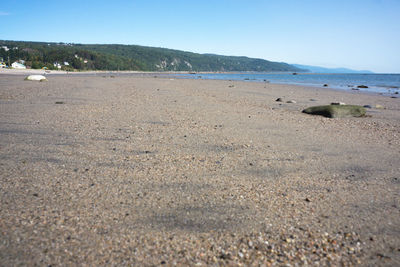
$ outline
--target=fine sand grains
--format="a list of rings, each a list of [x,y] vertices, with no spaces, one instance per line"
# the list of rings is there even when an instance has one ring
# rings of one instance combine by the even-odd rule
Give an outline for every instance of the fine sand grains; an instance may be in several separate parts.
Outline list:
[[[88,265],[265,265],[396,265],[400,260],[400,205],[399,201],[400,183],[400,112],[399,100],[383,96],[281,85],[245,82],[170,79],[148,75],[89,75],[49,76],[46,83],[25,82],[22,76],[2,74],[0,80],[0,265]],[[368,109],[366,118],[331,119],[300,113],[305,107],[340,102],[357,105],[382,105],[386,109]]]

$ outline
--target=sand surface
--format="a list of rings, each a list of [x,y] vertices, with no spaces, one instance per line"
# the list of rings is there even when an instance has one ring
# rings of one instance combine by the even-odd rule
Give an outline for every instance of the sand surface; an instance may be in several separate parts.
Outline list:
[[[0,266],[27,265],[49,266],[72,265],[90,266],[151,265],[270,265],[299,264],[392,266],[400,263],[400,100],[378,95],[294,86],[232,81],[181,80],[149,75],[122,76],[48,75],[48,82],[23,81],[24,76],[2,74],[0,81]],[[370,108],[365,118],[332,119],[300,113],[305,107],[340,102],[359,105],[382,105],[384,109]],[[285,102],[275,102],[280,96]]]

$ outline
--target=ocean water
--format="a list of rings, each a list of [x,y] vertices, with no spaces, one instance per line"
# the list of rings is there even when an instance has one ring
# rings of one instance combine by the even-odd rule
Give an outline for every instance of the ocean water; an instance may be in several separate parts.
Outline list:
[[[281,84],[289,84],[309,86],[322,87],[345,90],[355,90],[363,92],[379,93],[386,95],[396,95],[400,94],[400,74],[327,74],[299,73],[293,76],[293,73],[246,73],[207,73],[185,74],[172,74],[176,78],[197,79],[237,80],[255,82],[267,82]],[[367,86],[369,88],[357,88],[361,85]]]

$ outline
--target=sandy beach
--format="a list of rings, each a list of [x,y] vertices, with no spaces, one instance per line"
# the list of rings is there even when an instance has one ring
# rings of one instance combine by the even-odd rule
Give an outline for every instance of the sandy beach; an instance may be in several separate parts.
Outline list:
[[[262,266],[329,265],[394,266],[400,263],[400,99],[377,95],[297,86],[234,81],[194,80],[173,79],[148,75],[48,75],[48,82],[24,81],[25,76],[0,73],[0,266],[60,266],[183,265],[194,266],[247,265]],[[366,117],[332,119],[300,113],[304,108],[332,102],[371,106]],[[285,103],[291,99],[297,103]]]

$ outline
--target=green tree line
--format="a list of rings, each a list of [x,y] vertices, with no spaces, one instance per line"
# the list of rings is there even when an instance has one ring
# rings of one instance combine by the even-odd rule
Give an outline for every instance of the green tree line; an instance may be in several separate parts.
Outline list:
[[[0,48],[0,58],[11,63],[20,60],[24,60],[27,67],[38,69],[45,67],[49,69],[58,69],[53,65],[58,62],[64,70],[127,70],[150,71],[300,71],[302,70],[289,64],[245,57],[224,56],[209,54],[200,54],[170,49],[132,45],[120,45],[116,44],[104,45],[69,44],[61,43],[28,42],[14,41],[0,41],[0,46],[7,46],[8,50]],[[68,61],[68,66],[63,63]]]

